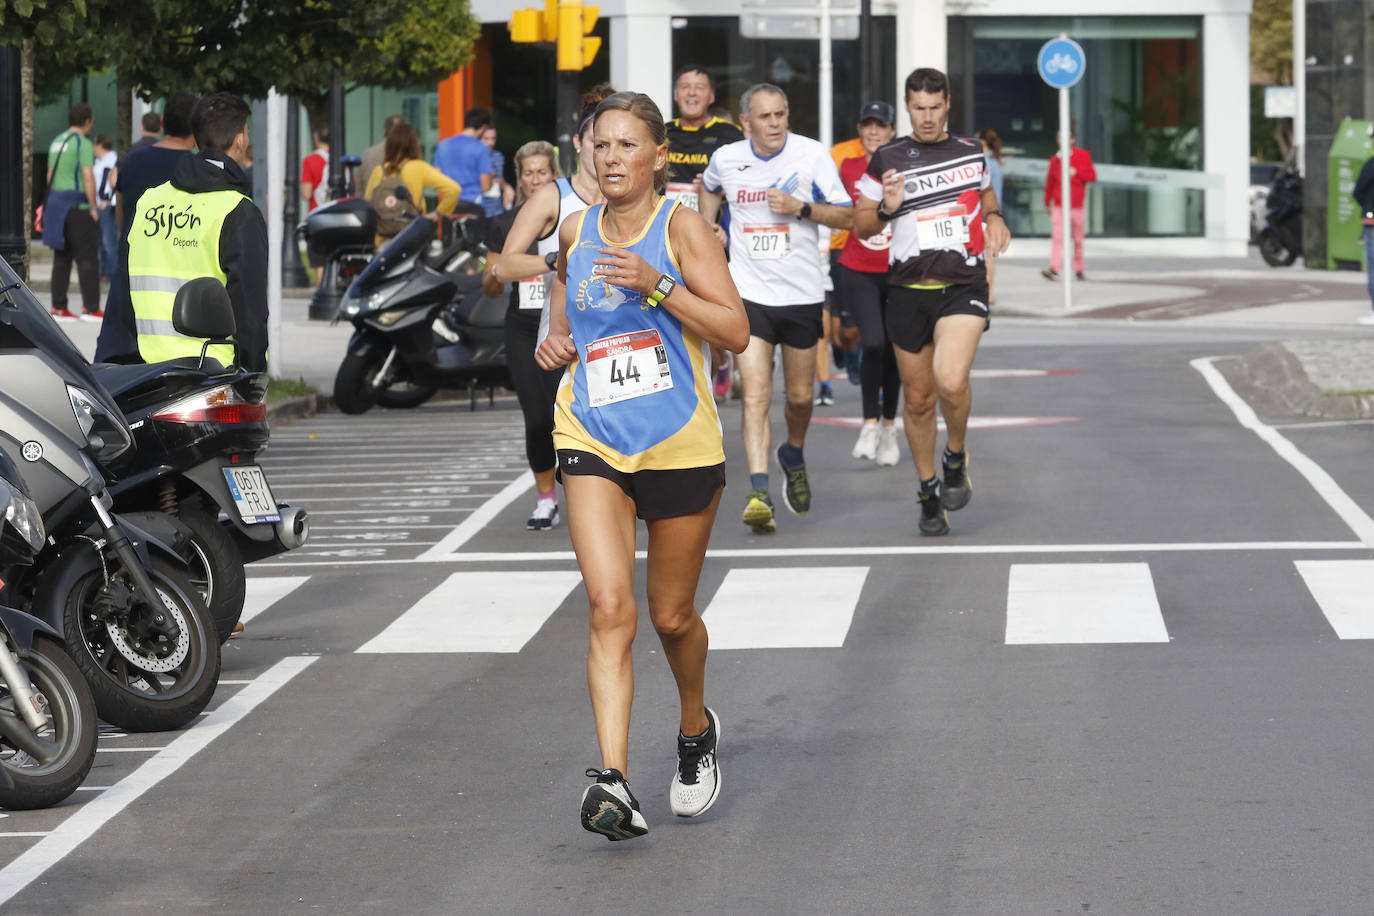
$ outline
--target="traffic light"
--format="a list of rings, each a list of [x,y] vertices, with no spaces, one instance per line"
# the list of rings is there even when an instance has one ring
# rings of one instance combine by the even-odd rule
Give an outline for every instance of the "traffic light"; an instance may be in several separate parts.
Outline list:
[[[544,41],[544,15],[541,11],[534,9],[514,10],[508,25],[512,42],[523,43],[532,43]]]
[[[590,65],[601,45],[601,38],[589,35],[599,18],[599,7],[582,5],[578,0],[563,0],[558,5],[557,54],[557,69],[561,71],[579,71]]]

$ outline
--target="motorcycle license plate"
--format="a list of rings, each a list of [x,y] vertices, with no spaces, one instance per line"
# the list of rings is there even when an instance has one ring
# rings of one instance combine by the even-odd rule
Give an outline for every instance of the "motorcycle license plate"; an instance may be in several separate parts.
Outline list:
[[[231,493],[242,520],[247,524],[266,523],[280,521],[281,517],[275,500],[266,481],[264,473],[260,467],[250,465],[246,466],[222,468]]]

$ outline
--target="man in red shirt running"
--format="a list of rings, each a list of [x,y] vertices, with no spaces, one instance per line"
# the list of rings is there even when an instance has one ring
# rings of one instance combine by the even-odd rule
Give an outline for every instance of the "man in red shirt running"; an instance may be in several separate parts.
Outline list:
[[[1077,279],[1084,280],[1084,250],[1085,217],[1084,204],[1086,184],[1096,180],[1095,168],[1089,152],[1073,145],[1077,140],[1071,127],[1070,142],[1070,218],[1074,249],[1074,269]],[[1063,248],[1061,205],[1061,159],[1056,154],[1050,160],[1044,199],[1044,205],[1051,218],[1052,244],[1049,268],[1042,270],[1042,275],[1051,280],[1057,279],[1061,268]],[[1060,142],[1057,134],[1056,149]]]

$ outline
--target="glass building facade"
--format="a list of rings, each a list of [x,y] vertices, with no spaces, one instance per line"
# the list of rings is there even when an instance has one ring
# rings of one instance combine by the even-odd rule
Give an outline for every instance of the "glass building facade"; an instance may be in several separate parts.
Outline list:
[[[1035,62],[1040,46],[1065,32],[1083,47],[1089,76],[1070,92],[1071,118],[1076,125],[1077,145],[1088,150],[1097,164],[1191,171],[1203,169],[1202,76],[1202,17],[1115,17],[950,17],[949,69],[954,93],[951,129],[967,133],[983,128],[994,128],[1004,141],[1004,156],[1010,166],[1002,205],[1018,235],[1049,235],[1049,218],[1043,206],[1044,170],[1048,158],[1057,154],[1058,94],[1038,77]],[[1163,186],[1142,188],[1100,182],[1088,188],[1089,235],[1125,237],[1204,234],[1205,192],[1197,188]]]

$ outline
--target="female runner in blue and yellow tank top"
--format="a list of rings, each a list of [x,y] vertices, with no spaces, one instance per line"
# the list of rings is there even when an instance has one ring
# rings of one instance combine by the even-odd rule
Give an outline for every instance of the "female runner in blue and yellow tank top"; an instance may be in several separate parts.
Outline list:
[[[552,296],[550,333],[536,354],[543,368],[568,367],[556,399],[555,442],[568,505],[569,528],[591,607],[588,680],[603,765],[581,799],[583,827],[617,841],[647,833],[647,824],[626,780],[633,679],[631,648],[637,624],[634,584],[636,517],[645,519],[648,532],[647,590],[650,614],[677,684],[681,702],[678,767],[670,786],[671,809],[679,816],[698,816],[713,804],[721,788],[716,753],[720,719],[703,703],[707,632],[693,602],[724,479],[722,436],[711,387],[709,344],[740,352],[748,345],[748,322],[719,244],[702,216],[663,198],[667,159],[666,130],[659,110],[645,94],[617,93],[599,104],[592,121],[594,159],[604,203],[567,218],[560,230],[560,253]]]

